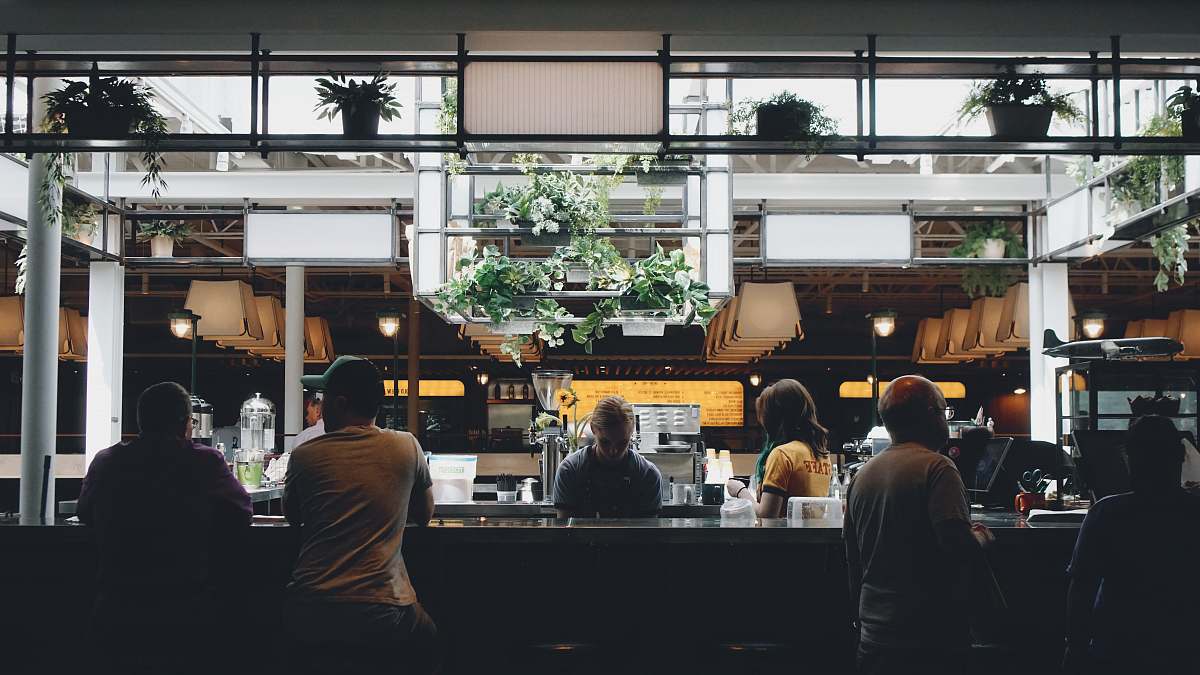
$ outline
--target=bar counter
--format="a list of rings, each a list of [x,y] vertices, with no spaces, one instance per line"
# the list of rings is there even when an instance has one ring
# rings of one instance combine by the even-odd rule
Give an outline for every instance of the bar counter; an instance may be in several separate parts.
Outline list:
[[[632,653],[672,654],[674,663],[696,665],[712,659],[716,645],[738,641],[789,645],[827,672],[851,672],[854,639],[840,527],[792,525],[785,520],[763,520],[750,527],[732,527],[695,506],[699,515],[632,520],[565,520],[526,514],[547,505],[491,505],[479,516],[466,505],[442,508],[429,527],[409,528],[404,539],[405,558],[420,599],[450,641],[448,673],[514,672],[534,644],[567,641],[618,647]],[[91,528],[63,521],[47,526],[22,526],[0,519],[0,594],[7,608],[0,616],[0,633],[28,663],[48,664],[46,673],[80,667],[84,651],[56,649],[64,640],[80,641],[93,592],[95,553]],[[986,612],[990,632],[979,641],[1000,644],[1020,643],[1024,659],[1036,654],[1052,659],[1062,645],[1066,567],[1079,525],[1066,523],[1030,523],[1014,514],[983,512],[973,516],[993,529],[997,539],[988,556],[1009,604],[1007,610]],[[284,591],[297,548],[296,532],[279,517],[259,517],[245,537],[227,592],[238,600],[227,623],[262,633],[266,644],[277,644]],[[272,660],[263,658],[250,673],[279,672]],[[1004,658],[990,653],[989,663]]]

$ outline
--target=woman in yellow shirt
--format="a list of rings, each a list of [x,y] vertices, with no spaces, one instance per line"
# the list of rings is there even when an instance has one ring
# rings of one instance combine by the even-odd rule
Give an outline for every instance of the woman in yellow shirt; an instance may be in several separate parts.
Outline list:
[[[791,497],[824,497],[828,495],[832,471],[832,465],[827,447],[828,431],[818,421],[816,407],[808,390],[795,379],[783,379],[766,388],[756,400],[757,416],[766,436],[755,470],[758,487],[757,495],[740,481],[731,478],[726,484],[730,496],[746,498],[754,502],[756,514],[761,518],[773,518],[786,516],[787,500]]]

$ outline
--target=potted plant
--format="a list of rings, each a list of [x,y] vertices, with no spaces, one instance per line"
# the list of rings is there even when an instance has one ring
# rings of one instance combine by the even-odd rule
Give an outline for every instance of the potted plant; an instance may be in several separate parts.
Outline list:
[[[154,106],[152,89],[138,81],[100,76],[97,63],[93,63],[88,81],[69,81],[62,87],[43,96],[47,108],[44,126],[48,133],[62,133],[75,138],[98,139],[117,139],[137,135],[142,137],[147,145],[142,160],[147,168],[141,184],[150,186],[155,199],[166,186],[161,176],[162,157],[156,148],[167,132],[167,121]],[[65,165],[71,161],[69,155],[57,154],[57,171],[52,167],[50,179],[65,182]]]
[[[168,258],[173,257],[173,247],[176,242],[181,242],[191,235],[191,227],[181,221],[154,220],[141,223],[139,227],[137,241],[149,241],[152,257],[161,258]]]
[[[687,179],[686,171],[691,165],[692,157],[687,155],[668,155],[660,158],[654,155],[640,155],[638,161],[640,170],[635,174],[637,183],[641,186],[648,187],[657,187],[669,185],[681,185],[686,183]]]
[[[393,94],[397,84],[387,82],[388,74],[380,71],[367,80],[359,81],[349,79],[344,75],[331,74],[330,78],[317,78],[316,92],[319,101],[314,109],[320,111],[318,118],[332,121],[336,116],[341,115],[344,136],[353,139],[376,138],[378,134],[380,120],[391,121],[398,118],[401,105]]]
[[[522,158],[518,163],[529,180],[525,185],[506,186],[498,184],[496,189],[486,194],[482,202],[476,206],[477,213],[499,216],[498,223],[507,222],[519,228],[528,228],[530,235],[528,243],[537,246],[562,246],[570,243],[572,236],[589,236],[598,228],[608,224],[608,211],[600,197],[596,180],[567,171],[539,172],[533,162]]]
[[[953,258],[972,258],[985,259],[1022,258],[1026,256],[1026,250],[1017,233],[1013,232],[1003,220],[990,220],[969,224],[964,233],[964,238],[962,243],[950,250],[949,256]],[[984,296],[997,297],[1003,296],[1011,282],[1009,269],[1001,266],[974,266],[964,269],[962,285],[965,292],[972,298]]]
[[[73,238],[83,244],[90,246],[98,227],[97,217],[99,211],[88,201],[67,199],[64,204],[62,214],[62,231],[63,235]]]
[[[766,140],[809,141],[810,155],[818,150],[822,138],[837,134],[837,122],[825,114],[822,106],[801,98],[789,91],[784,91],[764,100],[748,100],[740,102],[730,114],[730,133],[734,135],[755,135]]]
[[[1197,223],[1193,221],[1172,226],[1149,238],[1149,243],[1159,266],[1154,282],[1155,289],[1160,292],[1168,290],[1172,279],[1181,287],[1184,283],[1188,265],[1186,257],[1189,248],[1190,236],[1190,227]]]
[[[1121,170],[1111,175],[1108,181],[1113,207],[1109,218],[1122,220],[1129,215],[1151,207],[1167,198],[1168,194],[1160,194],[1162,186],[1166,188],[1167,193],[1184,184],[1185,160],[1180,156],[1134,156],[1129,158]],[[1142,136],[1168,137],[1179,136],[1181,131],[1179,119],[1157,114],[1150,119],[1141,131]]]
[[[1018,77],[1013,69],[1004,75],[987,83],[976,83],[960,109],[960,121],[968,121],[984,114],[993,137],[1015,139],[1043,138],[1047,136],[1051,119],[1055,115],[1067,123],[1078,123],[1086,120],[1081,110],[1064,94],[1055,95],[1050,93],[1044,77],[1036,73],[1023,77]]]
[[[1166,110],[1169,116],[1179,121],[1181,136],[1186,139],[1191,140],[1200,139],[1200,94],[1187,85],[1181,87],[1166,100]]]

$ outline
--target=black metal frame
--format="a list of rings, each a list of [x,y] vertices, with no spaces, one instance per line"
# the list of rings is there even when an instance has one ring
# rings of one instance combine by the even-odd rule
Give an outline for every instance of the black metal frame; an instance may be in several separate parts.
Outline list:
[[[1088,155],[1147,154],[1173,155],[1200,154],[1200,143],[1173,138],[1123,138],[1119,130],[1121,78],[1200,78],[1200,58],[1122,58],[1119,36],[1112,36],[1108,59],[1093,51],[1086,57],[981,57],[879,56],[876,35],[866,35],[867,49],[843,56],[787,55],[761,56],[673,56],[670,34],[664,34],[660,51],[646,55],[474,55],[465,48],[465,34],[458,34],[456,54],[276,54],[261,48],[261,33],[252,33],[248,52],[221,54],[107,54],[17,53],[18,34],[7,34],[5,61],[7,119],[0,152],[130,151],[145,148],[142,139],[116,140],[68,139],[63,136],[12,131],[14,78],[85,76],[94,60],[107,73],[126,75],[228,75],[249,77],[251,89],[250,134],[171,134],[158,145],[162,151],[402,151],[470,153],[485,148],[490,151],[563,148],[612,152],[624,145],[632,152],[711,154],[794,154],[811,152],[790,142],[772,142],[737,136],[670,135],[670,82],[674,79],[719,78],[843,78],[856,80],[857,135],[830,139],[816,152],[849,155],[1009,153]],[[470,62],[624,62],[657,63],[663,70],[662,127],[658,134],[598,137],[591,135],[472,134],[463,128],[464,73]],[[963,79],[996,77],[1011,68],[1019,74],[1039,73],[1052,78],[1091,81],[1093,125],[1089,136],[1000,141],[986,137],[878,136],[875,88],[880,79]],[[455,77],[458,83],[459,113],[456,134],[390,134],[367,140],[349,140],[337,135],[272,135],[267,126],[270,75],[317,75],[331,71],[366,72],[385,70],[395,75]],[[1102,137],[1097,126],[1099,79],[1112,80],[1114,134]]]

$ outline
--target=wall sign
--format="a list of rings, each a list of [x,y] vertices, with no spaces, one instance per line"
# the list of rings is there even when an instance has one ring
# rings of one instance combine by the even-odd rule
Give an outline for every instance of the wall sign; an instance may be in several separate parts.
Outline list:
[[[599,400],[608,396],[621,396],[631,403],[699,403],[701,407],[701,427],[742,427],[744,422],[744,394],[742,382],[735,381],[617,380],[589,381],[574,380],[572,387],[579,397],[578,410],[581,415],[590,412]]]
[[[465,395],[465,388],[463,382],[456,380],[419,380],[419,397],[461,397]],[[408,379],[400,379],[398,383],[399,387],[399,397],[408,397]],[[385,378],[384,383],[385,396],[389,397],[393,396],[393,381]]]

